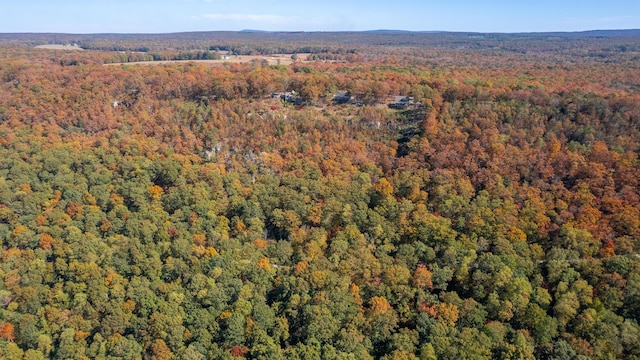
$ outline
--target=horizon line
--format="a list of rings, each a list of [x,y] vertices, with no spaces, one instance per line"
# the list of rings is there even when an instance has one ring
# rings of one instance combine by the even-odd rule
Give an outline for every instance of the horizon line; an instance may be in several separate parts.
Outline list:
[[[230,30],[207,30],[156,32],[86,32],[51,32],[47,31],[41,32],[0,32],[3,35],[167,35],[197,33],[214,33],[218,32],[231,33],[263,33],[267,34],[271,33],[276,34],[289,33],[293,34],[306,33],[310,34],[317,33],[324,33],[328,34],[335,33],[405,33],[432,34],[444,33],[457,34],[503,34],[507,35],[528,34],[574,34],[594,32],[625,32],[640,31],[640,28],[622,28],[618,29],[600,29],[580,30],[566,31],[568,30],[548,31],[507,31],[503,32],[497,31],[467,31],[445,30],[414,30],[392,29],[349,30],[268,30],[252,29]]]

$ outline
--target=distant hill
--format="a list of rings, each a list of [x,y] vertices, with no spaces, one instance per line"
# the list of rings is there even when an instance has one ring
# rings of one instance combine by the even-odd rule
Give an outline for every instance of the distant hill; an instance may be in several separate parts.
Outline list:
[[[595,36],[640,36],[640,29],[630,29],[626,30],[593,30],[580,32],[578,33],[588,35]]]
[[[244,29],[239,31],[242,33],[270,33],[271,31],[264,30],[248,29]]]
[[[377,30],[373,30],[363,31],[366,33],[409,33],[413,31],[403,30],[384,29],[375,29]]]
[[[415,31],[391,29],[378,29],[376,30],[372,30],[362,31],[365,33],[407,33],[426,34],[430,34],[445,33],[445,31]]]

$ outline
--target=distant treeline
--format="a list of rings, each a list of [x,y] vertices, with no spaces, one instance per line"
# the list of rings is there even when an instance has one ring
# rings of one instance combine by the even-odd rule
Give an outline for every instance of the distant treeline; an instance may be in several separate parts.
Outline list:
[[[220,60],[221,56],[219,52],[211,51],[205,50],[207,51],[177,52],[166,52],[162,53],[156,52],[121,52],[110,59],[105,60],[106,63],[124,63],[129,62],[152,61],[165,61],[188,60]]]
[[[315,54],[352,52],[365,53],[381,46],[387,47],[471,51],[481,50],[504,53],[533,54],[537,55],[553,53],[578,58],[607,58],[613,53],[626,53],[631,56],[640,50],[639,42],[640,36],[638,30],[621,30],[617,31],[583,32],[579,33],[532,33],[510,34],[484,33],[416,32],[385,31],[363,32],[201,32],[166,34],[0,34],[0,42],[8,42],[30,46],[46,44],[77,44],[88,50],[111,51],[153,52],[176,51],[196,51],[224,49],[240,55],[311,53]]]

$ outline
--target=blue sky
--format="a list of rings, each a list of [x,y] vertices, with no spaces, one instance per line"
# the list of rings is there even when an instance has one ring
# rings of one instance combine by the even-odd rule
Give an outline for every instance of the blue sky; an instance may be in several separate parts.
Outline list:
[[[324,0],[317,1],[245,0],[36,0],[0,0],[0,32],[129,33],[158,33],[192,31],[237,30],[248,29],[292,31],[351,31],[381,29],[462,31],[483,32],[518,32],[577,31],[599,29],[640,29],[640,0],[554,0],[472,1],[468,0],[433,1],[429,0]]]

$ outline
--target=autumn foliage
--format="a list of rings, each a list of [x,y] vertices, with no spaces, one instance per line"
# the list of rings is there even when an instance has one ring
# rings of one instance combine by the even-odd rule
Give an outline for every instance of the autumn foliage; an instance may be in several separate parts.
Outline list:
[[[571,359],[640,357],[640,108],[638,58],[640,40],[632,33],[590,34],[338,34],[178,34],[159,36],[0,34],[0,358],[227,359],[349,359]],[[180,62],[138,66],[136,60],[207,59],[227,52],[245,54],[297,53],[301,59],[289,65],[270,65],[268,59],[243,62]],[[34,43],[76,40],[90,51],[71,53],[31,49]],[[334,99],[340,90],[349,101]]]
[[[9,322],[5,322],[5,323],[0,324],[0,337],[9,341],[11,341],[15,340],[14,331],[15,330],[13,325]]]

